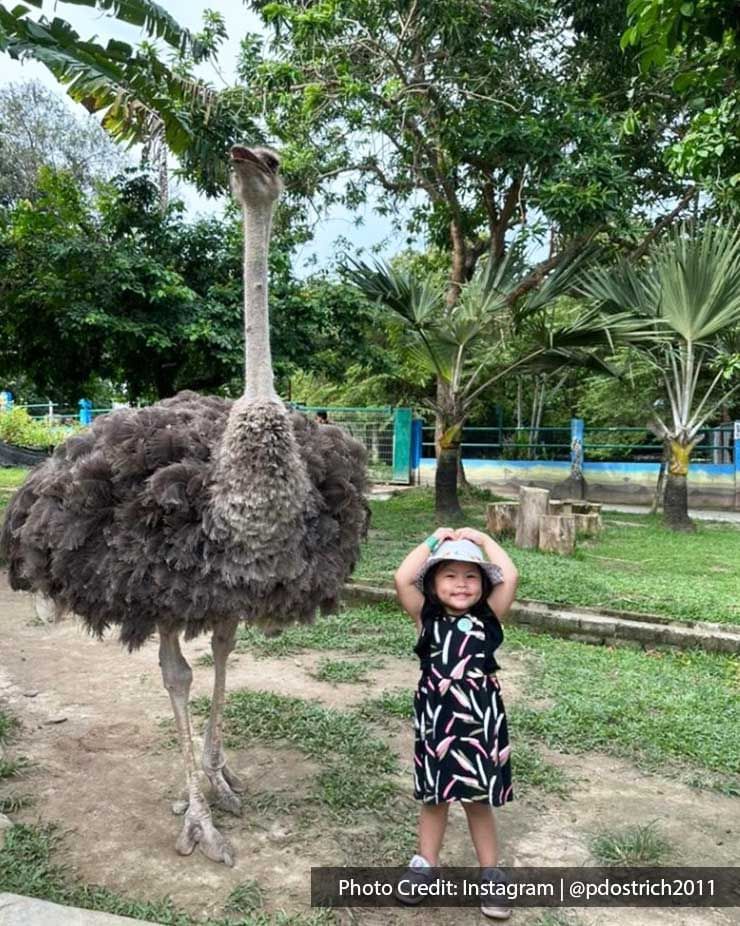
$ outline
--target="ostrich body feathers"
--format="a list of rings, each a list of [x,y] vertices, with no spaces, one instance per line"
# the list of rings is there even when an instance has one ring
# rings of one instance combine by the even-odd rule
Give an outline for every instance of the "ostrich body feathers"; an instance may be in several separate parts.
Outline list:
[[[10,501],[0,538],[0,556],[8,562],[11,588],[42,592],[82,618],[90,631],[101,637],[110,626],[119,625],[121,642],[133,650],[147,640],[159,623],[182,629],[187,640],[211,629],[223,619],[236,616],[274,636],[291,623],[312,623],[319,606],[325,613],[336,609],[340,589],[354,568],[369,522],[365,447],[339,427],[319,424],[271,402],[231,401],[185,391],[145,409],[119,409],[97,419],[86,433],[72,436],[31,473]]]

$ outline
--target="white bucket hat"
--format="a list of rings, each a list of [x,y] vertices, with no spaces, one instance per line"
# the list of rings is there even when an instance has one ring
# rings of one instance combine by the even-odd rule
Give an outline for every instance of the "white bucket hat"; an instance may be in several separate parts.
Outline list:
[[[439,545],[431,556],[425,561],[414,582],[419,591],[423,592],[423,584],[426,573],[439,562],[446,560],[474,563],[480,567],[486,574],[494,586],[503,582],[503,573],[500,567],[487,560],[479,546],[470,540],[463,539],[459,540],[446,540]]]

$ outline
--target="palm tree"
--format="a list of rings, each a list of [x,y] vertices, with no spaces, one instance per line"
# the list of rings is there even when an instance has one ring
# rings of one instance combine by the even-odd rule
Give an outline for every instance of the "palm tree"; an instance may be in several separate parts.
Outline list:
[[[345,266],[344,274],[370,299],[403,324],[406,336],[402,346],[405,356],[436,380],[435,395],[421,401],[436,414],[436,439],[435,506],[438,519],[461,516],[457,480],[462,429],[478,396],[512,371],[557,372],[576,365],[593,367],[614,376],[619,373],[595,352],[594,347],[614,344],[614,338],[640,335],[640,322],[614,314],[607,329],[600,312],[591,310],[564,324],[546,310],[567,290],[579,269],[594,253],[586,248],[568,264],[559,265],[538,287],[516,302],[521,286],[521,268],[515,268],[517,248],[514,244],[500,260],[484,263],[470,282],[462,287],[458,300],[450,307],[443,285],[436,283],[432,276],[418,277],[412,272],[376,260],[372,266],[356,260]],[[529,336],[519,354],[513,357],[510,346],[516,334],[526,328]]]
[[[740,325],[740,229],[722,222],[701,226],[685,223],[671,230],[660,244],[654,246],[643,265],[635,266],[623,261],[611,269],[592,269],[576,286],[583,295],[595,300],[598,308],[607,315],[627,312],[653,330],[642,351],[661,379],[670,414],[665,421],[654,411],[647,426],[666,444],[667,466],[664,494],[664,521],[672,530],[691,530],[695,527],[688,515],[687,482],[691,452],[702,437],[701,429],[740,386],[740,381],[727,388],[728,376],[737,380],[737,372],[725,368],[720,337]],[[701,396],[700,374],[710,370],[711,381]]]

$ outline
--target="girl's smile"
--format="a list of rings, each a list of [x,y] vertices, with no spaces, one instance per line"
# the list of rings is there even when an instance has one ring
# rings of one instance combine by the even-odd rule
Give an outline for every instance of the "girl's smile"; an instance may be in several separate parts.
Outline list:
[[[476,565],[463,562],[450,561],[441,565],[436,569],[435,580],[435,592],[440,602],[452,613],[463,613],[480,599],[482,592],[482,583],[480,570]]]

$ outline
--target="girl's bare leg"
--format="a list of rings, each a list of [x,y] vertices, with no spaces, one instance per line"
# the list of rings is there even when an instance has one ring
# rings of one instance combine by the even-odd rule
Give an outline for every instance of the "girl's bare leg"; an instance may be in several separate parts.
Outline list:
[[[433,866],[437,866],[448,818],[449,804],[445,802],[440,804],[422,804],[418,828],[419,836],[420,854]]]
[[[493,813],[491,805],[474,802],[463,802],[469,829],[475,848],[480,867],[494,866],[498,865],[498,847]]]

